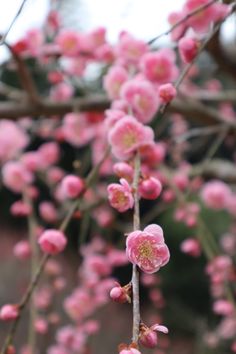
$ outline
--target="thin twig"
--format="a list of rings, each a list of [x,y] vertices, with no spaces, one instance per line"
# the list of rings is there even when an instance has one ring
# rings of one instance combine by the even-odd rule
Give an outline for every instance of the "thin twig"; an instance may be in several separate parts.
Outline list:
[[[23,0],[17,12],[10,25],[5,33],[1,38],[0,41],[0,45],[3,45],[4,44],[7,37],[14,24],[21,13],[25,4],[27,1],[28,0]]]
[[[224,124],[219,124],[214,126],[204,127],[194,128],[179,136],[178,137],[174,137],[174,141],[177,143],[180,143],[192,138],[200,136],[206,136],[214,134],[219,132],[223,130],[225,126]]]
[[[153,44],[156,41],[162,37],[167,35],[169,34],[176,28],[187,21],[190,18],[202,11],[209,7],[216,2],[218,1],[216,0],[211,0],[209,2],[198,7],[192,11],[190,12],[180,20],[178,21],[166,31],[157,36],[150,40],[148,42],[149,45]]]
[[[139,275],[138,270],[136,265],[133,265],[132,274],[132,281],[133,303],[133,330],[132,341],[137,344],[139,336],[140,324],[140,311],[139,288]],[[140,216],[139,203],[138,186],[140,174],[140,157],[138,151],[135,156],[134,163],[134,178],[133,182],[134,196],[134,207],[133,226],[133,230],[139,230],[140,228]]]

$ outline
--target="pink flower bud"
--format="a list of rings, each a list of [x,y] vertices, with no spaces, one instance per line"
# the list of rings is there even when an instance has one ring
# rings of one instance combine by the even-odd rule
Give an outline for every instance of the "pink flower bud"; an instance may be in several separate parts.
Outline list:
[[[83,190],[84,188],[84,184],[83,180],[79,177],[72,175],[68,175],[62,179],[62,190],[64,194],[67,198],[75,198],[79,196]]]
[[[3,306],[0,311],[0,319],[4,321],[13,320],[14,320],[19,316],[19,312],[18,305],[11,304],[7,304]]]
[[[128,164],[129,163],[123,162],[119,162],[115,164],[114,163],[113,169],[114,173],[119,177],[121,178],[125,178],[128,182],[132,182],[134,172],[133,167]]]
[[[140,333],[139,338],[142,345],[148,348],[153,348],[157,346],[158,340],[157,333],[158,331],[167,334],[168,332],[168,331],[167,327],[157,324],[154,325],[149,328],[144,324],[142,323],[140,326]]]
[[[201,247],[198,240],[197,240],[193,238],[189,238],[187,239],[181,243],[181,248],[182,252],[183,252],[191,256],[195,257],[199,257],[201,253]]]
[[[31,254],[31,250],[29,242],[27,240],[23,240],[16,243],[13,249],[13,253],[15,257],[21,260],[24,260],[29,258]]]
[[[52,229],[51,229],[44,231],[42,235],[40,237],[38,242],[40,246],[42,251],[48,254],[54,255],[59,253],[63,251],[67,243],[67,240],[65,236],[61,231]]]
[[[147,199],[153,200],[157,198],[160,194],[162,190],[162,186],[160,181],[154,177],[149,177],[141,182],[139,185],[139,192],[142,198]]]
[[[12,215],[17,216],[27,216],[31,214],[32,210],[31,206],[23,201],[21,200],[19,200],[15,202],[11,205],[10,211]]]
[[[189,63],[194,59],[198,52],[199,43],[196,39],[187,37],[185,37],[181,39],[180,40],[178,44],[178,45],[180,56],[184,63]]]
[[[110,297],[111,297],[113,301],[120,303],[131,302],[130,296],[131,294],[131,285],[129,284],[123,287],[121,287],[117,282],[116,286],[111,289],[110,293]]]
[[[221,299],[223,300],[218,300],[214,302],[213,309],[213,311],[217,314],[225,316],[229,316],[233,314],[234,310],[232,303],[228,302],[230,301],[225,300]]]
[[[159,90],[159,96],[163,102],[164,103],[168,103],[176,97],[177,92],[175,87],[171,83],[167,83],[160,86],[158,92]]]
[[[48,330],[48,325],[47,321],[43,318],[41,317],[39,317],[35,320],[34,325],[35,331],[40,334],[46,334]]]
[[[9,346],[8,347],[6,353],[7,354],[16,354],[16,349],[11,345]]]

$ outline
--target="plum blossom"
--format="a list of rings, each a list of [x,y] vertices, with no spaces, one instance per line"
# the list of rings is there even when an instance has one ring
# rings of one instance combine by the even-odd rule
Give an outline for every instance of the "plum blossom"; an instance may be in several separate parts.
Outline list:
[[[178,43],[178,47],[180,56],[184,63],[189,63],[194,59],[198,52],[199,44],[201,43],[194,38],[186,37],[182,37]]]
[[[18,305],[10,304],[5,304],[0,310],[0,319],[4,321],[13,320],[14,320],[19,316],[19,312]]]
[[[122,32],[120,36],[119,42],[116,47],[116,53],[118,58],[126,64],[130,65],[131,64],[135,65],[139,62],[140,58],[144,53],[148,52],[148,45],[143,41],[135,38],[130,34],[126,32]]]
[[[124,67],[120,66],[116,65],[118,66],[112,66],[108,71],[108,72],[104,78],[103,83],[103,85],[110,99],[115,99],[119,98],[120,94],[120,89],[124,82],[128,81],[128,73]]]
[[[121,98],[128,103],[131,108],[133,113],[138,120],[143,123],[147,123],[151,121],[159,106],[159,101],[158,96],[154,87],[149,81],[142,79],[137,79],[135,78],[124,83],[121,88]]]
[[[131,232],[128,236],[126,240],[126,253],[128,258],[130,262],[139,266],[141,270],[147,273],[151,274],[158,271],[160,268],[168,263],[170,257],[169,250],[164,240],[162,228],[158,225],[154,224],[151,224],[142,231],[139,230]]]
[[[40,237],[38,241],[42,251],[48,254],[54,255],[59,253],[63,251],[67,243],[67,240],[65,236],[61,231],[52,229],[47,229],[49,230],[44,231],[42,235]]]
[[[117,122],[113,128],[109,131],[108,138],[110,144],[112,149],[112,152],[117,159],[126,160],[132,157],[134,153],[142,147],[148,145],[153,144],[154,135],[153,130],[149,127],[145,126],[139,122],[132,116],[127,115]]]
[[[27,135],[26,134],[20,126],[13,122],[4,119],[0,121],[0,161],[3,162],[15,157],[27,146],[29,140]]]
[[[148,80],[159,85],[162,84],[169,83],[176,79],[178,74],[178,70],[175,64],[175,53],[170,49],[160,49],[159,51],[147,53],[141,59],[140,63],[140,67],[142,72]]]
[[[227,184],[219,180],[213,180],[209,182],[208,182],[204,185],[202,190],[201,192],[201,196],[203,200],[207,207],[218,210],[226,207],[229,199],[230,199],[231,195],[231,191]]]
[[[128,182],[123,178],[121,179],[120,180],[120,184],[114,183],[110,184],[107,189],[109,202],[110,202],[111,206],[118,210],[120,212],[124,212],[129,209],[132,209],[134,204],[134,198],[133,200],[132,190]]]
[[[140,332],[139,339],[141,344],[145,347],[150,348],[154,348],[157,346],[158,340],[157,333],[158,331],[167,334],[168,332],[168,328],[162,325],[156,324],[150,327],[150,328],[143,323],[140,326]]]

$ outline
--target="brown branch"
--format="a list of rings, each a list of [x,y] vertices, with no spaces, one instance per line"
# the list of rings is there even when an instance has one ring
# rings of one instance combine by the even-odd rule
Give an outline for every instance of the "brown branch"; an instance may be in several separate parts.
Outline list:
[[[24,60],[13,50],[12,46],[4,42],[7,48],[9,49],[16,64],[19,77],[22,87],[25,91],[27,94],[30,101],[34,103],[39,105],[40,103],[40,98],[35,84],[31,74]]]
[[[75,111],[103,111],[108,108],[109,108],[110,104],[109,100],[103,95],[93,95],[95,96],[73,99],[66,102],[59,102],[47,100],[41,100],[40,104],[29,102],[23,102],[22,104],[13,102],[0,102],[0,118],[19,119],[17,118],[28,116],[36,118],[42,116],[48,117],[57,115],[61,116],[67,113]]]
[[[184,91],[183,93],[181,90],[181,96],[185,96],[185,97],[200,101],[207,102],[217,102],[215,103],[224,102],[230,102],[235,103],[236,101],[236,90],[229,90],[217,92],[212,92],[204,90],[198,90],[200,91],[191,93],[191,96],[188,96],[188,93]]]
[[[206,178],[215,178],[220,179],[226,182],[226,183],[235,184],[236,182],[236,169],[235,164],[229,161],[221,159],[216,158],[211,160],[208,164],[203,166],[203,164],[201,163],[193,165],[190,174],[190,176],[196,176],[200,175]]]

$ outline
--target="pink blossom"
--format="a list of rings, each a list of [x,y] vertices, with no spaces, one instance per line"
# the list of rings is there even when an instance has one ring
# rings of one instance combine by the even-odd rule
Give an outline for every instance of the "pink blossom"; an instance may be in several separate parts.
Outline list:
[[[208,31],[210,23],[218,21],[225,17],[227,15],[229,8],[228,6],[223,4],[217,3],[213,3],[212,5],[198,12],[193,16],[192,16],[187,20],[187,24],[190,26],[197,32],[203,33]],[[204,5],[208,3],[210,1],[206,0],[187,0],[184,7],[184,11],[186,14],[193,11],[199,7]]]
[[[52,100],[60,102],[60,101],[65,102],[72,97],[74,93],[74,89],[72,85],[68,83],[64,82],[61,82],[53,87],[51,90],[50,95],[52,99]]]
[[[196,39],[188,37],[185,37],[181,39],[180,40],[178,43],[178,47],[180,56],[184,63],[189,63],[194,59],[198,52],[199,44],[199,43]]]
[[[160,49],[159,51],[148,53],[144,55],[141,59],[140,64],[141,70],[146,77],[148,79],[154,83],[158,84],[162,84],[169,83],[176,79],[178,74],[178,70],[175,64],[175,53],[170,49]]]
[[[127,70],[123,67],[121,66],[112,66],[108,71],[104,78],[103,85],[110,99],[114,99],[119,98],[120,94],[120,89],[124,82],[128,81],[128,74]]]
[[[203,200],[207,207],[218,210],[218,209],[222,209],[226,207],[229,199],[231,195],[231,191],[227,184],[219,180],[213,180],[211,181],[206,183],[203,187],[201,192],[201,196]]]
[[[154,167],[159,164],[165,159],[166,153],[166,147],[164,143],[161,142],[150,145],[148,145],[144,147],[142,147],[142,161],[152,167]]]
[[[112,207],[116,209],[120,212],[124,212],[129,209],[132,209],[134,204],[134,198],[133,200],[132,190],[130,186],[126,180],[122,178],[121,180],[120,178],[120,184],[114,183],[110,184],[107,189],[108,195],[108,199]]]
[[[118,122],[116,124],[110,131],[108,135],[108,139],[112,149],[112,152],[116,158],[123,160],[127,160],[127,159],[131,158],[135,151],[144,146],[149,145],[153,143],[154,135],[153,130],[149,127],[144,126],[133,117],[131,116],[125,116]]]
[[[126,32],[122,32],[124,33],[121,33],[119,43],[117,44],[116,51],[118,58],[119,58],[124,61],[125,64],[137,64],[139,61],[141,56],[148,51],[148,46],[144,41],[136,39],[130,34]]]
[[[20,159],[24,166],[30,171],[34,172],[41,168],[42,167],[42,163],[41,156],[37,151],[31,151],[24,153],[21,157],[21,159]]]
[[[86,37],[87,44],[89,48],[90,51],[94,51],[95,50],[106,43],[106,28],[101,26],[101,27],[96,28],[94,29],[90,32],[85,35]]]
[[[25,148],[28,143],[28,137],[24,131],[15,123],[14,122],[3,119],[0,122],[0,161],[4,162],[16,156]]]
[[[150,177],[145,179],[144,179],[140,182],[138,190],[141,197],[145,199],[154,200],[159,196],[162,190],[162,185],[160,181],[156,178],[154,177]]]
[[[34,327],[36,332],[40,334],[46,334],[48,331],[48,323],[44,318],[40,317],[38,317],[34,322]]]
[[[62,54],[66,56],[73,57],[77,55],[80,49],[80,36],[76,32],[69,30],[64,30],[58,34],[56,38],[56,42],[58,45],[60,49]]]
[[[22,260],[28,259],[30,257],[31,253],[31,248],[28,240],[23,240],[18,242],[14,245],[13,252],[14,256],[19,259]]]
[[[214,302],[213,307],[213,311],[217,314],[225,316],[228,316],[233,314],[234,310],[233,304],[230,301],[221,299]]]
[[[139,339],[142,345],[148,348],[154,348],[157,346],[158,340],[157,333],[158,331],[167,334],[168,332],[168,331],[167,327],[160,325],[156,324],[150,327],[150,328],[145,325],[146,324],[141,324],[140,334]]]
[[[173,30],[171,32],[171,39],[174,41],[176,41],[180,39],[184,34],[187,28],[186,22],[184,22],[179,25]],[[168,17],[168,21],[171,26],[173,26],[178,22],[183,19],[183,17],[186,15],[182,12],[171,12]]]
[[[42,235],[40,237],[38,241],[42,251],[48,254],[54,255],[59,253],[63,251],[67,243],[67,240],[65,236],[61,231],[52,229],[47,229],[49,230],[44,231]]]
[[[160,99],[161,99],[163,103],[168,103],[174,99],[176,97],[177,93],[176,89],[173,84],[169,83],[168,83],[160,86],[158,90]]]
[[[44,167],[47,167],[54,164],[58,161],[60,156],[60,152],[59,145],[55,142],[48,142],[43,144],[39,147],[38,152],[40,155],[41,160]]]
[[[75,146],[83,146],[86,144],[93,138],[94,134],[94,130],[89,127],[86,118],[87,117],[83,114],[74,113],[70,113],[64,116],[62,130],[66,141]]]
[[[150,122],[154,115],[157,111],[159,104],[158,96],[156,93],[155,89],[151,83],[146,80],[142,79],[134,79],[126,82],[122,85],[121,92],[121,98],[129,104],[135,117],[144,124]]]
[[[52,168],[47,169],[46,174],[47,172],[47,177],[49,182],[54,184],[60,182],[62,178],[63,178],[65,173],[61,168],[54,166],[50,167]]]
[[[163,230],[159,225],[153,224],[148,226],[142,231],[139,230],[131,232],[128,236],[126,242],[126,253],[128,258],[130,262],[137,265],[146,273],[153,274],[151,273],[157,272],[160,268],[168,263],[170,256],[168,248],[165,243],[163,235]]]
[[[77,321],[84,318],[85,317],[89,316],[93,311],[95,307],[95,303],[92,300],[91,296],[87,290],[88,289],[86,289],[81,288],[75,289],[71,295],[65,299],[64,304],[64,308],[67,313],[73,320]]]
[[[107,129],[111,129],[115,124],[117,122],[127,114],[123,111],[118,109],[108,109],[110,110],[106,110],[105,113],[106,116],[105,125]]]
[[[138,349],[134,348],[130,347],[132,348],[126,349],[122,349],[124,350],[119,351],[119,354],[141,354],[141,353]]]
[[[11,205],[10,210],[11,214],[15,216],[27,216],[31,214],[32,212],[32,207],[28,204],[25,202],[21,200],[18,200]]]
[[[25,168],[22,163],[15,161],[9,161],[3,166],[2,171],[3,181],[4,185],[13,191],[18,193],[23,191],[24,188],[33,181],[33,175],[27,170]]]
[[[83,180],[79,177],[74,175],[66,175],[68,176],[64,177],[61,183],[62,183],[62,192],[65,196],[67,198],[77,198],[81,194],[84,189],[85,185]]]
[[[49,201],[44,201],[39,204],[39,213],[42,219],[46,221],[46,222],[53,223],[57,220],[57,211],[53,203]]]
[[[3,306],[2,307],[0,310],[0,319],[4,321],[7,321],[14,320],[19,316],[19,312],[18,305],[8,304],[7,304]]]
[[[40,48],[42,48],[44,40],[44,35],[42,31],[38,29],[30,29],[26,34],[25,40],[26,42],[27,48],[31,56],[37,57],[40,53]]]
[[[59,345],[55,345],[57,346],[53,346],[49,347],[48,352],[47,350],[48,354],[70,354],[70,350],[67,350],[66,348]]]
[[[133,178],[134,171],[133,167],[128,164],[129,163],[123,162],[118,162],[113,165],[113,170],[114,172],[118,177],[126,179],[128,182],[132,182]]]
[[[201,246],[198,240],[197,240],[193,238],[189,238],[187,239],[181,243],[181,248],[182,252],[183,252],[191,256],[195,257],[199,257],[201,253]]]

